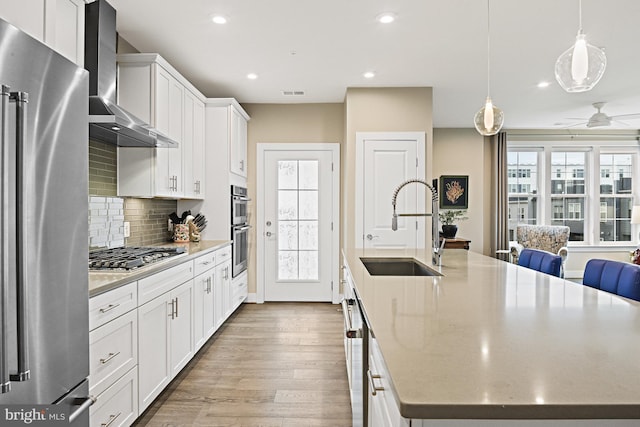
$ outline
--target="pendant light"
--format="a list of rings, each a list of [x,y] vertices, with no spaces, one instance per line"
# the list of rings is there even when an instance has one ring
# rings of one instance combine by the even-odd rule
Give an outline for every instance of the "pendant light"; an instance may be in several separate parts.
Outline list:
[[[487,96],[485,104],[475,115],[474,120],[475,127],[480,134],[484,136],[489,136],[497,134],[503,126],[504,116],[502,110],[495,106],[492,101],[490,95],[490,17],[489,0],[487,0]]]
[[[604,73],[607,62],[605,54],[603,50],[588,43],[582,28],[582,0],[579,0],[579,27],[576,39],[575,44],[559,56],[555,65],[555,75],[558,82],[563,89],[568,92],[583,92],[591,90],[600,80]]]

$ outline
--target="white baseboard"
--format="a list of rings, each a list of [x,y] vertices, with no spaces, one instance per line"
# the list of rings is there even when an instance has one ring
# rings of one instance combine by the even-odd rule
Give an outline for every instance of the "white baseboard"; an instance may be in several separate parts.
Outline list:
[[[247,297],[244,302],[245,303],[256,303],[257,301],[257,294],[255,293],[248,293]]]

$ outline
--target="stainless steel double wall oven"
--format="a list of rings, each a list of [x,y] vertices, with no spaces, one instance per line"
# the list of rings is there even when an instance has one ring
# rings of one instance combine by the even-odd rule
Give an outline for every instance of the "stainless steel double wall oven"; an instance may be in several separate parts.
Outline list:
[[[250,227],[248,223],[248,203],[250,200],[247,196],[247,189],[243,187],[231,185],[231,225],[232,255],[232,276],[235,277],[247,269],[248,247],[248,235]]]

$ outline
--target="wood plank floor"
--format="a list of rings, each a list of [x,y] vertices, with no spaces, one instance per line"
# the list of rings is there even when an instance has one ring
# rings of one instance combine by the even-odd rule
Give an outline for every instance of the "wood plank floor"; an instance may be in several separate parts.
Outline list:
[[[267,303],[263,304],[243,304],[138,420],[134,426],[276,426],[280,427],[321,426],[332,427],[351,426],[351,411],[342,335],[343,321],[337,305],[325,303]]]

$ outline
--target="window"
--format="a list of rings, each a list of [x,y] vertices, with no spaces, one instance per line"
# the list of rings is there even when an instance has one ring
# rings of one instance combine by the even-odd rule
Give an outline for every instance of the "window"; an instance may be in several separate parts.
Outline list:
[[[600,182],[599,186],[600,192],[599,196],[600,210],[600,241],[631,241],[631,234],[630,213],[633,205],[632,188],[632,182],[633,158],[631,154],[600,154]],[[617,170],[615,176],[610,175],[603,178],[603,170]]]
[[[550,225],[568,225],[571,229],[570,240],[577,241],[583,241],[584,231],[584,219],[582,215],[584,211],[585,195],[585,186],[584,173],[586,152],[575,152],[555,151],[551,153],[551,160],[552,166],[556,171],[556,179],[551,180],[551,202],[554,213],[559,212],[558,216],[554,216]],[[558,170],[560,176],[558,179]]]
[[[517,224],[538,224],[567,225],[571,228],[570,240],[572,244],[581,243],[595,245],[618,242],[631,243],[633,234],[630,219],[634,198],[640,189],[633,185],[639,175],[637,161],[637,142],[582,142],[572,140],[571,142],[555,141],[533,143],[524,141],[509,142],[508,159],[508,169],[513,171],[508,176],[509,202],[509,229],[513,238]]]
[[[319,258],[318,245],[318,181],[318,161],[314,160],[305,161],[301,160],[279,160],[278,168],[278,280],[317,280],[319,276],[318,269]]]
[[[513,152],[509,151],[507,158],[507,168],[513,172],[509,174],[508,180],[509,198],[509,230],[512,235],[511,240],[515,239],[514,233],[516,225],[520,223],[531,224],[535,224],[537,217],[537,192],[538,184],[537,180],[538,172],[538,151],[525,151]]]

